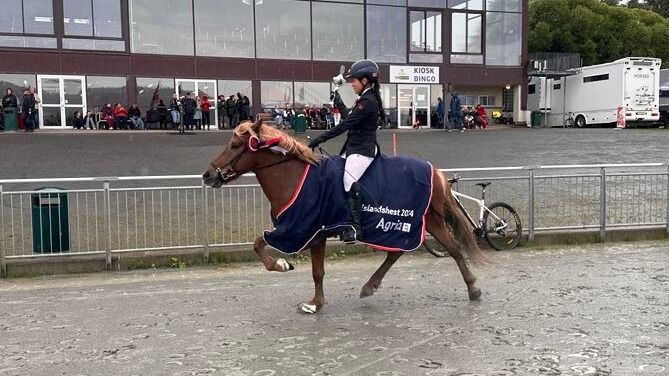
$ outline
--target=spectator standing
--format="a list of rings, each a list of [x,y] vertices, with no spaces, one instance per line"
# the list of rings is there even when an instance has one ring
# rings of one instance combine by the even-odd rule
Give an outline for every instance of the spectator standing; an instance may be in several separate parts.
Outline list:
[[[157,106],[158,116],[158,120],[160,125],[160,129],[166,129],[166,128],[168,121],[168,109],[163,100],[161,98],[158,105]]]
[[[243,95],[243,100],[244,116],[243,120],[250,120],[251,118],[250,100],[249,99],[246,95]]]
[[[141,117],[141,112],[137,105],[138,104],[133,104],[128,110],[128,115],[133,125],[133,129],[139,130],[144,129],[144,123]]]
[[[443,128],[444,124],[444,105],[443,101],[440,96],[439,98],[438,96],[436,111],[435,109],[435,114],[437,118],[438,126],[439,128]]]
[[[184,128],[191,130],[194,124],[194,117],[197,106],[195,99],[193,99],[191,92],[188,92],[186,96],[181,101],[183,109],[184,115]]]
[[[35,101],[35,109],[33,113],[33,118],[34,128],[37,129],[39,128],[39,104],[41,103],[41,99],[37,93],[36,94],[35,89],[34,87],[30,87],[30,92],[33,97],[34,97]]]
[[[226,102],[226,107],[228,115],[229,123],[231,129],[235,128],[238,124],[236,122],[239,116],[238,111],[237,105],[233,95],[230,95]]]
[[[23,121],[26,132],[33,132],[34,128],[34,113],[36,104],[34,96],[27,87],[24,91],[24,94],[21,106]]]
[[[2,108],[14,108],[18,109],[18,102],[17,97],[13,94],[13,90],[9,87],[6,91],[6,95],[3,96],[2,101]]]
[[[449,127],[448,131],[451,132],[452,128],[450,124],[452,122],[454,128],[461,130],[459,132],[464,132],[462,117],[461,101],[456,92],[452,92],[451,95],[452,96],[449,107],[449,114],[451,122],[449,122]]]
[[[128,113],[126,109],[124,108],[120,102],[119,102],[115,104],[113,112],[114,116],[115,125],[117,129],[127,129]]]
[[[225,98],[223,95],[219,95],[218,98],[217,102],[218,118],[218,128],[219,130],[223,129],[227,127],[226,125],[228,121],[228,117],[227,113],[226,102]]]
[[[207,95],[204,95],[202,98],[201,105],[200,105],[202,113],[202,125],[203,131],[205,126],[206,126],[207,130],[210,130],[210,124],[211,120],[210,115],[211,104]]]
[[[95,129],[97,129],[97,125],[95,121],[95,117],[93,113],[90,111],[88,111],[85,117],[85,128],[87,127],[92,130]]]
[[[284,111],[283,118],[284,116],[284,121],[288,123],[291,129],[293,128],[294,124],[293,124],[295,116],[295,112],[294,111],[290,105],[287,105]]]
[[[196,95],[195,99],[196,103],[196,108],[193,117],[196,129],[199,130],[201,129],[202,121],[202,115],[201,104],[202,102],[200,97]]]
[[[173,94],[172,98],[170,102],[169,110],[170,110],[171,119],[173,126],[174,129],[178,128],[179,125],[181,121],[181,111],[180,113],[181,103],[176,94]]]
[[[245,108],[242,95],[238,91],[237,96],[236,103],[237,107],[238,115],[236,122],[236,126],[244,120],[246,120]]]
[[[114,129],[115,125],[114,116],[114,109],[112,108],[110,103],[107,103],[103,108],[101,118],[107,125],[107,129]]]

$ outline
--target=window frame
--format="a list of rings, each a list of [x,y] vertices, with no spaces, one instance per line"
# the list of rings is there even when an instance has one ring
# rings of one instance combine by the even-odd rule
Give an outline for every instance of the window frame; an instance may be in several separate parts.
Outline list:
[[[449,34],[449,49],[450,55],[460,55],[479,56],[479,55],[483,57],[483,62],[485,62],[485,52],[486,38],[485,34],[486,18],[486,14],[485,10],[477,11],[479,10],[454,9],[449,12],[450,25]],[[470,52],[457,52],[453,51],[453,45],[452,40],[453,36],[452,32],[453,22],[453,14],[476,14],[481,16],[481,21],[480,52],[476,53]],[[465,32],[465,38],[468,38],[469,24],[468,19],[466,19]],[[470,50],[466,40],[465,44],[467,50]]]
[[[53,32],[51,34],[41,33],[26,33],[25,30],[26,25],[25,18],[25,11],[24,0],[19,0],[21,7],[21,12],[22,32],[18,33],[8,32],[0,32],[0,35],[5,36],[12,36],[35,37],[57,37],[57,25],[56,21],[57,17],[56,5],[62,6],[62,1],[57,1],[52,4],[51,15]]]
[[[87,0],[91,7],[91,21],[92,35],[70,35],[65,33],[65,21],[64,0],[59,0],[58,2],[61,7],[62,13],[62,17],[58,17],[61,21],[62,26],[63,30],[62,38],[73,39],[103,40],[118,41],[125,41],[125,31],[123,26],[124,22],[124,18],[123,5],[126,2],[117,0],[119,4],[119,13],[121,25],[121,37],[111,37],[95,36],[95,15],[94,0]],[[106,0],[109,1],[115,1],[113,0]],[[127,42],[126,44],[126,50],[127,48]]]
[[[411,54],[429,55],[441,55],[443,60],[444,49],[444,30],[445,32],[444,23],[444,10],[445,9],[412,7],[407,7],[406,10],[407,11],[406,20],[407,61],[411,64],[410,57]],[[423,48],[423,51],[412,51],[411,15],[412,12],[422,12],[425,20],[428,12],[433,13],[441,13],[441,26],[440,24],[441,31],[439,35],[440,41],[440,52],[430,51],[426,51],[427,47],[427,43]],[[427,26],[424,36],[427,41]]]

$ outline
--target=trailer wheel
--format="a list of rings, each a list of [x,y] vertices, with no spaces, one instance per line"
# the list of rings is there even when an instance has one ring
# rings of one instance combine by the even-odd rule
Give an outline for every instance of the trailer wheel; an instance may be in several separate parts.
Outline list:
[[[586,120],[584,116],[580,115],[576,117],[575,122],[576,127],[581,128],[585,127],[586,125]]]

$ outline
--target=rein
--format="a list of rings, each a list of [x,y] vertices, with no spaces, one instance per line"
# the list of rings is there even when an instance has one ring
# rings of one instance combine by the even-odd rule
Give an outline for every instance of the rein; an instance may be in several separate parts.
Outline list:
[[[217,167],[210,163],[210,166],[215,169],[218,176],[218,179],[224,182],[236,176],[242,175],[251,171],[258,171],[290,161],[297,157],[293,155],[290,155],[286,158],[255,168],[242,172],[237,172],[234,168],[236,164],[247,150],[253,152],[255,152],[262,148],[270,147],[273,144],[278,143],[278,139],[269,140],[269,144],[264,142],[260,142],[256,136],[252,136],[244,149],[239,153],[226,165],[222,167]],[[228,169],[222,169],[228,165]],[[251,141],[255,141],[252,145]]]

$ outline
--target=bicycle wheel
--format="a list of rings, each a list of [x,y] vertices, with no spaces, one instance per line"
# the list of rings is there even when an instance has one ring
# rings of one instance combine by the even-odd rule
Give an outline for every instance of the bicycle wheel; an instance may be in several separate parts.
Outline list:
[[[426,238],[423,244],[424,248],[430,253],[435,256],[439,258],[449,256],[449,254],[437,240],[433,237],[426,237]]]
[[[522,232],[522,228],[520,218],[516,211],[510,205],[500,202],[491,204],[488,208],[490,212],[486,211],[483,218],[484,226],[484,235],[488,243],[496,250],[509,250],[514,248],[518,245]]]

